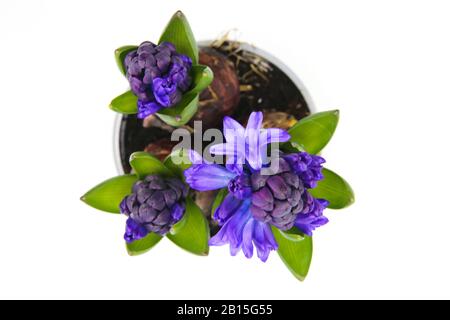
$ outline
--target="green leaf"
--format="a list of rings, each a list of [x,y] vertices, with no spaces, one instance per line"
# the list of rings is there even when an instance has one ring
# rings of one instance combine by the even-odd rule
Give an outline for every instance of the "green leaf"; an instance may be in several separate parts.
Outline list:
[[[134,175],[123,175],[105,181],[87,192],[81,199],[83,201],[87,204],[97,209],[111,213],[119,214],[120,210],[119,206],[121,202],[127,195],[131,194],[133,184],[139,179]]]
[[[294,227],[289,230],[285,231],[279,230],[280,234],[286,238],[287,240],[294,241],[300,241],[304,240],[305,237],[306,236],[295,227]]]
[[[183,96],[181,101],[175,106],[170,108],[163,109],[159,112],[157,114],[160,119],[166,123],[172,126],[176,127],[184,125],[190,121],[197,111],[199,98],[198,94],[192,93],[188,93]]]
[[[317,154],[326,146],[332,137],[338,124],[339,116],[339,110],[332,110],[334,111],[329,111],[317,113],[304,118],[297,122],[289,131],[291,137],[290,141],[301,146],[308,152],[312,154]]]
[[[160,38],[159,43],[165,42],[165,41],[173,43],[175,45],[177,52],[184,54],[190,57],[194,65],[198,64],[198,48],[193,33],[185,16],[181,11],[177,11],[173,16],[164,31]]]
[[[194,65],[191,70],[192,82],[194,85],[190,92],[199,94],[210,85],[213,80],[213,73],[211,69],[207,66],[201,65]]]
[[[119,48],[115,50],[115,59],[118,67],[122,74],[125,75],[126,73],[126,69],[124,63],[126,56],[131,52],[135,50],[137,50],[138,47],[129,45],[130,46],[124,46]]]
[[[146,152],[136,152],[131,154],[129,162],[131,166],[139,177],[139,178],[143,178],[149,175],[155,174],[163,176],[173,176],[173,173],[166,167],[164,165],[160,160],[150,154]]]
[[[213,203],[211,211],[211,216],[213,216],[218,207],[219,207],[225,198],[228,194],[228,188],[224,188],[220,190],[216,196],[216,197]]]
[[[137,103],[138,99],[131,91],[129,91],[117,97],[111,102],[110,107],[112,110],[123,114],[136,114],[138,111]]]
[[[187,151],[184,149],[178,149],[176,150],[175,150],[165,159],[164,164],[167,168],[175,174],[176,174],[178,178],[184,180],[184,171],[189,168],[192,164],[189,158]]]
[[[301,281],[305,279],[308,273],[312,258],[313,248],[313,244],[312,237],[305,236],[303,240],[293,241],[285,237],[279,229],[272,227],[273,233],[277,242],[279,247],[277,251],[280,257],[285,264],[295,277]]]
[[[194,203],[192,199],[188,198],[186,200],[186,210],[183,219],[186,219],[183,227],[178,230],[176,234],[167,234],[167,237],[178,246],[194,254],[205,256],[209,254],[209,248],[208,244],[210,232],[208,222],[202,213],[199,207]]]
[[[142,239],[135,241],[131,243],[126,243],[126,245],[127,251],[130,256],[135,256],[143,254],[147,252],[155,246],[162,238],[162,236],[158,234],[154,233],[149,233],[147,236]]]
[[[328,208],[333,209],[341,209],[349,206],[354,203],[355,199],[353,191],[349,183],[337,174],[330,170],[324,168],[322,172],[324,176],[324,179],[318,182],[318,184],[316,188],[310,190],[311,195],[317,198],[322,198],[328,200],[330,203]]]

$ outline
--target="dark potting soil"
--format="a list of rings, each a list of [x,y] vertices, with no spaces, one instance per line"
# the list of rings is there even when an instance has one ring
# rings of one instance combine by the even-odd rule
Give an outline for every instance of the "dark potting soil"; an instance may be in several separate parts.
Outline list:
[[[235,110],[232,117],[242,123],[246,122],[250,113],[254,111],[275,112],[282,112],[293,116],[298,120],[310,114],[310,110],[301,92],[287,75],[274,65],[260,56],[248,51],[242,50],[239,42],[225,41],[211,44],[213,47],[228,57],[236,67],[237,72],[241,88],[240,101],[238,106]]]
[[[228,58],[235,67],[240,87],[240,98],[239,103],[230,116],[245,124],[251,111],[262,111],[266,113],[277,112],[283,112],[298,120],[308,115],[310,111],[303,95],[289,77],[277,67],[263,58],[248,51],[242,50],[238,42],[223,41],[213,43],[210,47],[203,49],[204,52],[216,50]],[[168,128],[164,128],[153,126],[145,128],[141,119],[137,119],[136,115],[127,115],[122,117],[119,136],[120,156],[123,169],[128,174],[131,170],[128,162],[130,155],[134,152],[143,150],[156,141],[165,141],[170,140],[171,132]]]

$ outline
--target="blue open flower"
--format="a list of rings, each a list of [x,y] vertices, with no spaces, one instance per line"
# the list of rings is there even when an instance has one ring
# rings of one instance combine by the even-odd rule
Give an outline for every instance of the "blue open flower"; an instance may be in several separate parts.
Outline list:
[[[246,129],[231,117],[225,117],[223,124],[226,143],[214,145],[210,148],[210,152],[217,155],[224,155],[228,156],[227,161],[227,167],[240,173],[243,171],[243,164],[247,163],[252,170],[260,170],[267,155],[267,146],[272,143],[277,143],[289,141],[290,137],[286,131],[276,128],[262,129],[263,116],[262,112],[254,112],[250,115]]]
[[[226,143],[214,146],[210,149],[212,154],[228,156],[226,166],[206,162],[199,154],[191,149],[190,158],[193,165],[185,171],[186,182],[194,189],[200,191],[216,190],[227,187],[229,192],[214,214],[214,218],[222,228],[210,241],[210,245],[223,245],[229,243],[231,254],[236,255],[241,249],[247,258],[252,258],[256,246],[257,255],[262,261],[266,261],[271,251],[278,248],[271,229],[272,225],[281,230],[288,230],[295,226],[302,232],[312,236],[312,230],[329,222],[322,214],[328,204],[327,200],[313,198],[308,190],[323,178],[321,170],[324,159],[304,152],[291,155],[279,155],[269,160],[267,153],[268,145],[272,143],[286,142],[291,138],[286,131],[279,129],[262,129],[262,112],[251,113],[246,129],[237,122],[227,116],[224,121],[224,132]],[[263,170],[270,166],[272,170]],[[277,166],[271,166],[275,161]]]

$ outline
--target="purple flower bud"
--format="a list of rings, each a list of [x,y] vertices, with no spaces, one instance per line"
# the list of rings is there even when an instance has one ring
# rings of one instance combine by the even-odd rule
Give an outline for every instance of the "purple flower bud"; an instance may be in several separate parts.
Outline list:
[[[130,84],[132,91],[139,92],[145,92],[146,88],[146,87],[143,82],[143,81],[135,77],[132,77],[128,80],[130,80]]]
[[[270,188],[275,198],[281,200],[286,200],[291,194],[291,189],[284,180],[281,176],[272,176],[267,180],[267,184]]]
[[[155,55],[156,63],[157,68],[158,68],[161,73],[162,74],[166,73],[171,62],[170,50],[164,50],[162,51],[161,51]]]
[[[281,176],[286,183],[290,186],[297,189],[298,187],[299,189],[300,182],[299,178],[297,175],[292,172],[285,172],[287,173],[283,173]]]
[[[314,188],[317,186],[317,182],[323,179],[322,168],[323,168],[322,164],[326,162],[321,156],[311,155],[305,152],[299,152],[301,153],[290,154],[283,157],[291,166],[297,175],[299,176],[306,188]]]
[[[148,223],[153,221],[156,217],[158,213],[158,211],[157,211],[148,204],[145,203],[140,206],[138,210],[136,210],[132,213],[131,218],[140,223]]]
[[[269,211],[264,210],[258,206],[252,205],[250,209],[254,218],[259,221],[264,222],[269,222],[273,219],[272,218],[269,214]]]
[[[280,201],[276,200],[274,203],[274,208],[271,213],[272,217],[279,218],[281,218],[289,214],[290,214],[292,208],[289,203],[288,201]]]
[[[145,227],[144,227],[140,224],[134,221],[133,219],[129,218],[126,223],[126,229],[125,233],[124,238],[128,243],[144,238],[148,233],[148,232]]]
[[[259,221],[269,223],[282,230],[287,230],[291,228],[301,220],[298,224],[303,228],[304,232],[309,234],[318,223],[325,223],[322,214],[328,203],[322,199],[316,199],[310,195],[305,188],[304,182],[304,177],[312,175],[314,179],[319,175],[317,166],[324,162],[319,157],[308,155],[297,155],[290,155],[286,156],[287,160],[280,159],[278,170],[272,175],[262,175],[259,171],[252,174],[250,178],[251,182],[252,190],[251,200],[252,204],[250,209],[254,218]],[[294,169],[302,168],[302,174],[300,177]],[[294,165],[291,169],[290,161],[294,161]],[[300,156],[303,161],[298,161]],[[313,216],[317,218],[312,219]]]
[[[162,42],[159,46],[159,48],[164,48],[168,50],[172,54],[176,53],[176,49],[174,45],[172,43],[168,42]]]
[[[141,44],[137,50],[137,54],[145,53],[149,53],[152,54],[156,52],[155,48],[156,46],[156,45],[148,41],[146,41]]]
[[[191,78],[189,75],[189,71],[191,67],[191,60],[186,56],[181,55],[173,57],[173,62],[169,72],[169,76],[173,82],[177,83],[180,90],[184,91],[188,90],[191,83]]]
[[[176,70],[178,68],[172,68],[169,74],[171,81],[178,84],[178,88],[183,91],[187,91],[189,88],[191,81],[191,79],[186,68],[180,68]]]
[[[262,222],[269,223],[282,230],[287,230],[292,228],[301,209],[303,209],[303,203],[301,203],[301,198],[304,188],[302,183],[295,173],[292,173],[289,164],[280,158],[279,167],[276,174],[272,175],[262,175],[261,172],[255,172],[251,177],[251,181],[253,192],[251,197],[252,205],[250,209],[255,219]]]
[[[181,197],[185,198],[187,195],[188,190],[187,189],[180,180],[176,179],[169,179],[167,180],[166,181],[167,185],[169,186],[171,190],[175,191],[177,199],[181,198]]]
[[[290,165],[287,161],[282,158],[278,158],[279,169],[278,169],[277,173],[290,172],[292,172],[291,166]]]
[[[125,66],[131,66],[132,62],[132,60],[138,56],[138,53],[135,51],[133,51],[129,53],[125,58],[124,62]]]
[[[147,177],[146,181],[149,183],[149,187],[154,190],[163,190],[167,188],[167,186],[164,180],[164,179],[159,176],[155,175],[154,175],[149,178]]]
[[[164,226],[170,222],[172,218],[171,213],[171,211],[166,208],[162,210],[156,218],[156,219],[151,222],[154,224],[155,224],[159,226]]]
[[[251,178],[252,186],[253,190],[258,190],[262,188],[266,185],[266,183],[267,179],[271,176],[266,175],[262,175],[260,171],[256,172],[257,173],[252,174]]]
[[[179,56],[183,63],[186,68],[189,69],[192,67],[192,61],[188,56],[181,54],[177,55]]]
[[[176,83],[171,81],[171,79],[167,77],[168,78],[157,78],[153,79],[153,85],[154,95],[157,102],[164,107],[172,106],[178,103],[181,99],[181,92],[179,91]]]
[[[156,45],[150,42],[145,42],[140,45],[138,49],[129,53],[125,59],[125,65],[132,92],[138,97],[138,118],[144,118],[156,112],[162,108],[167,108],[176,105],[181,99],[182,94],[190,89],[192,80],[189,73],[192,66],[192,62],[190,58],[184,55],[177,53],[174,45],[168,42],[164,42],[159,45]]]
[[[132,189],[132,194],[124,198],[120,205],[121,213],[129,217],[126,230],[125,239],[129,242],[136,240],[143,237],[150,232],[154,232],[163,235],[169,231],[171,227],[183,217],[185,209],[185,198],[187,195],[187,189],[179,179],[165,179],[156,175],[150,175],[143,180],[136,182]]]
[[[141,101],[143,100],[138,100],[138,118],[142,119],[145,118],[150,115],[155,113],[162,108],[161,107],[158,103],[157,103],[153,101],[147,102]]]
[[[131,212],[137,209],[138,209],[138,204],[139,206],[137,199],[137,195],[135,194],[133,194],[126,198],[128,200],[126,200],[128,211]]]
[[[138,202],[143,203],[147,201],[152,195],[154,192],[153,190],[146,188],[140,188],[137,193],[136,192]]]
[[[120,206],[120,212],[125,215],[128,216],[129,216],[131,212],[128,208],[127,203],[127,198],[125,198],[121,201]]]
[[[146,188],[146,183],[143,181],[140,180],[136,182],[133,186],[132,191],[133,193],[137,193],[140,189],[145,188]]]
[[[304,207],[301,213],[307,215],[311,214],[317,217],[322,216],[323,214],[324,209],[329,205],[328,201],[324,199],[317,199],[312,196],[309,192],[304,192],[302,198],[304,205]]]
[[[163,192],[165,204],[170,207],[170,206],[174,205],[177,200],[177,195],[174,190],[168,189],[164,190]]]
[[[273,206],[274,198],[269,188],[265,187],[260,190],[253,193],[252,198],[252,204],[259,207],[265,209],[263,210],[269,211],[273,210]]]
[[[138,59],[137,57],[133,58],[132,57],[130,64],[128,68],[128,78],[131,82],[132,77],[139,77],[142,73],[142,68],[139,64]],[[136,91],[132,90],[135,92],[138,92]]]
[[[151,72],[152,71],[146,70],[145,71],[144,76],[142,81],[144,85],[148,87],[149,86],[153,84],[153,76]]]
[[[312,236],[312,233],[315,229],[328,223],[328,220],[323,214],[324,209],[329,205],[328,201],[324,199],[317,199],[311,196],[308,191],[305,191],[302,197],[304,203],[304,207],[297,216],[295,223],[295,225],[299,230],[307,235]]]
[[[298,206],[301,200],[302,191],[298,189],[294,189],[292,192],[291,196],[287,199],[289,203],[292,207],[294,207]],[[301,202],[302,208],[303,206],[303,202]]]
[[[172,207],[172,219],[176,221],[180,221],[183,216],[185,209],[183,206],[177,203],[175,203]]]
[[[164,198],[164,194],[163,192],[158,190],[157,192],[156,190],[148,200],[147,203],[158,211],[163,210],[166,205]]]

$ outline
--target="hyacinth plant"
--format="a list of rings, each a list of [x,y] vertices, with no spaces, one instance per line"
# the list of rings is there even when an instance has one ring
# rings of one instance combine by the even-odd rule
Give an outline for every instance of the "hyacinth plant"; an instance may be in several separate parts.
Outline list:
[[[124,238],[128,253],[133,256],[142,254],[148,251],[158,243],[165,236],[178,246],[197,255],[207,255],[209,251],[208,241],[210,235],[208,222],[201,211],[188,194],[188,187],[184,184],[181,171],[172,165],[169,157],[164,163],[146,152],[136,152],[130,156],[130,164],[133,169],[133,174],[121,175],[105,181],[88,191],[81,199],[87,204],[102,211],[115,214],[120,214],[126,217],[126,222]]]
[[[213,74],[209,67],[198,64],[199,57],[197,44],[187,20],[180,10],[171,19],[161,36],[157,44],[147,41],[138,46],[123,46],[115,51],[116,60],[120,70],[126,77],[130,86],[130,90],[111,101],[110,108],[115,111],[124,114],[135,114],[142,119],[155,114],[164,122],[175,127],[184,125],[194,116],[198,108],[199,94],[212,82]]]
[[[231,254],[236,255],[241,249],[247,258],[251,258],[256,247],[257,256],[264,262],[268,259],[270,252],[276,250],[281,258],[294,275],[302,281],[308,272],[312,257],[312,236],[315,229],[326,224],[328,220],[323,213],[326,208],[341,209],[353,203],[354,199],[352,190],[347,182],[338,175],[323,167],[325,159],[317,155],[332,137],[338,122],[338,110],[314,114],[299,121],[289,132],[276,128],[262,129],[263,113],[253,111],[245,128],[230,117],[224,117],[224,135],[227,142],[210,147],[211,154],[226,156],[226,166],[205,161],[195,150],[189,150],[189,157],[192,165],[184,171],[186,181],[191,188],[199,191],[220,190],[213,207],[212,214],[220,229],[210,240],[209,244],[214,246],[229,245]],[[268,157],[269,144],[281,143],[281,151],[272,150],[272,155]]]
[[[134,174],[123,175],[107,180],[88,191],[80,200],[95,208],[110,213],[121,214],[126,217],[124,238],[129,255],[138,255],[147,252],[165,236],[181,248],[198,255],[208,255],[210,246],[229,245],[231,254],[235,255],[242,251],[247,258],[252,258],[255,250],[259,259],[265,263],[272,251],[277,251],[282,260],[297,279],[304,280],[311,264],[313,245],[312,238],[314,230],[328,223],[328,219],[324,214],[324,209],[342,209],[354,203],[354,194],[349,184],[336,173],[323,167],[325,159],[317,154],[328,144],[335,131],[339,117],[339,111],[328,111],[311,115],[299,121],[288,131],[275,128],[262,129],[262,112],[252,113],[245,128],[230,117],[224,117],[224,134],[226,142],[212,146],[208,152],[226,157],[226,165],[208,162],[194,150],[176,149],[162,162],[145,151],[133,153],[129,159]],[[212,218],[219,227],[219,231],[211,237],[208,221],[190,196],[189,187],[200,192],[211,190],[219,190],[211,211]],[[280,144],[280,150],[268,147],[274,144]],[[269,148],[272,154],[268,157]]]
[[[324,167],[325,159],[319,154],[333,136],[339,120],[339,112],[335,110],[311,115],[300,120],[287,131],[276,128],[263,128],[263,113],[252,112],[245,127],[230,117],[223,118],[223,132],[226,142],[212,146],[207,153],[226,159],[224,163],[209,162],[201,150],[174,150],[163,162],[146,152],[134,152],[129,159],[132,173],[104,181],[89,191],[80,199],[95,209],[124,216],[124,238],[129,255],[140,255],[150,250],[165,237],[183,249],[198,255],[208,255],[210,246],[229,245],[232,256],[242,251],[246,258],[252,258],[256,254],[261,261],[267,261],[272,251],[277,251],[282,260],[297,279],[303,280],[307,276],[312,259],[313,233],[329,222],[327,209],[342,209],[354,203],[353,191],[347,182],[337,174]],[[114,99],[109,107],[122,114],[136,114],[138,118],[143,119],[154,114],[167,124],[175,127],[187,124],[197,112],[200,93],[212,83],[213,73],[207,66],[199,65],[198,48],[187,20],[181,12],[177,12],[172,18],[157,43],[147,41],[138,46],[125,46],[115,50],[116,60],[120,70],[129,82],[130,90]],[[202,212],[193,199],[198,193],[218,190],[211,212]],[[206,215],[210,215],[215,232],[211,233]]]

